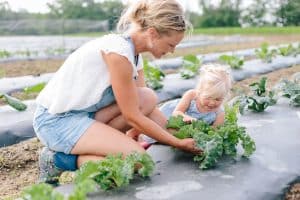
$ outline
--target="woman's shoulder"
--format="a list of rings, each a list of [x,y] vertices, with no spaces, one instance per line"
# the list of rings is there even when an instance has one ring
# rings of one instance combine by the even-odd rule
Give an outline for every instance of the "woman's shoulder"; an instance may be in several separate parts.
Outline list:
[[[110,48],[108,47],[114,48],[118,47],[119,48],[130,48],[130,46],[126,40],[122,35],[118,34],[111,33],[109,34],[108,34],[98,37],[87,42],[81,47],[86,48],[91,48],[89,47],[96,48]]]
[[[103,41],[110,42],[110,44],[120,44],[120,42],[124,44],[128,44],[128,42],[124,36],[120,34],[112,33],[108,34],[107,34],[101,37],[102,42]]]

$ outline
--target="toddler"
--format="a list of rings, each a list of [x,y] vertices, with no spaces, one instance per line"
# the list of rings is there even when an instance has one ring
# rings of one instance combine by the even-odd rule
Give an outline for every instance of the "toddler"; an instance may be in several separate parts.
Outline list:
[[[188,90],[182,97],[177,105],[174,110],[172,115],[175,116],[182,115],[184,122],[190,122],[194,120],[202,120],[211,125],[215,127],[224,123],[224,118],[225,114],[222,108],[222,104],[230,92],[232,84],[232,79],[228,67],[223,65],[213,64],[209,64],[201,67],[199,80],[197,85],[195,89]]]

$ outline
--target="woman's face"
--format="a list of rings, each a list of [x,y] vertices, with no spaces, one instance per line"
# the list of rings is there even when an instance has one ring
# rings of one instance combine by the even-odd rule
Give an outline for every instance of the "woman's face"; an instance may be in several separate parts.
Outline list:
[[[155,58],[160,58],[164,55],[170,52],[173,53],[175,48],[180,42],[183,38],[184,36],[184,32],[172,31],[169,35],[165,34],[164,35],[160,35],[156,32],[158,34],[153,35],[151,41],[150,42],[152,43],[150,48],[150,52],[152,53]]]

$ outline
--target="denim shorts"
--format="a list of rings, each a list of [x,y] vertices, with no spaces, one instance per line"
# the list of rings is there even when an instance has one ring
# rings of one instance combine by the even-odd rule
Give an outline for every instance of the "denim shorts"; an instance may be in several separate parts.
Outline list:
[[[86,109],[82,110],[76,110],[58,114],[50,114],[47,109],[40,105],[38,105],[34,115],[33,122],[33,127],[35,131],[37,136],[44,145],[49,147],[50,149],[58,152],[62,152],[66,154],[70,153],[72,149],[79,139],[91,125],[95,121],[94,117],[96,112],[102,108],[107,106],[115,102],[115,98],[111,86],[104,91],[100,100],[98,103]]]

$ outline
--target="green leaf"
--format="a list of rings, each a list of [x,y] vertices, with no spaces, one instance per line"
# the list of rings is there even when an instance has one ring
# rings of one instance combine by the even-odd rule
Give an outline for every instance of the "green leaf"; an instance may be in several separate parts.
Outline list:
[[[243,156],[248,157],[250,157],[256,149],[256,146],[254,140],[252,140],[250,136],[244,133],[245,134],[240,134],[240,138],[242,142],[242,146],[244,150],[244,152]]]
[[[95,181],[94,181],[90,179],[86,179],[81,182],[78,182],[75,186],[73,193],[72,192],[68,198],[68,200],[86,200],[86,197],[88,193],[96,191],[96,185]]]
[[[180,70],[180,74],[182,78],[187,79],[191,78],[197,75],[200,67],[201,62],[199,58],[198,60],[198,57],[194,55],[187,55],[183,57],[183,64],[181,69]]]
[[[37,184],[29,187],[24,190],[21,195],[23,200],[62,200],[64,199],[64,196],[54,190],[53,190],[52,186],[51,186],[47,184],[43,183],[41,184]]]
[[[190,138],[194,135],[195,131],[195,128],[194,130],[193,125],[189,124],[190,125],[185,125],[181,127],[180,128],[175,134],[174,132],[174,136],[180,139]]]
[[[244,63],[244,59],[233,55],[232,56],[226,55],[221,55],[219,58],[220,61],[230,66],[231,68],[236,69],[240,69]]]
[[[225,105],[225,123],[232,124],[236,124],[238,119],[237,115],[239,110],[239,105],[237,104],[231,107],[229,105]]]
[[[41,83],[37,84],[33,86],[24,88],[24,92],[27,94],[32,93],[38,93],[45,87],[46,83]]]
[[[277,54],[277,51],[275,49],[269,50],[269,46],[268,43],[264,43],[262,44],[260,49],[255,49],[255,52],[256,56],[263,60],[263,61],[268,63],[271,62],[272,62],[272,58]]]
[[[144,71],[145,79],[147,86],[148,86],[155,90],[159,89],[163,87],[162,81],[165,76],[165,74],[156,66],[150,65],[150,63],[146,60],[144,60]]]
[[[19,100],[6,94],[2,94],[2,96],[8,105],[9,105],[19,111],[23,111],[26,110],[27,107],[28,106]]]
[[[187,124],[187,122],[186,124],[183,120],[183,117],[181,116],[171,116],[168,120],[166,127],[167,128],[169,128],[178,129]]]
[[[208,135],[201,132],[197,132],[199,133],[195,134],[193,138],[194,138],[197,144],[197,147],[203,150],[203,155],[197,156],[194,157],[194,161],[201,161],[200,166],[198,166],[202,169],[206,169],[215,166],[218,160],[221,156],[223,151],[222,143],[223,143],[222,137],[216,134],[212,135]]]
[[[266,77],[262,77],[259,81],[260,82],[256,82],[252,83],[249,85],[253,92],[255,92],[257,96],[261,96],[265,95],[266,91],[266,83],[267,79]]]
[[[135,152],[131,154],[126,158],[126,162],[130,162],[130,161],[135,164],[134,165],[135,167],[137,163],[139,165],[138,174],[143,177],[147,177],[151,175],[153,172],[155,164],[150,155],[146,154],[140,154]]]

